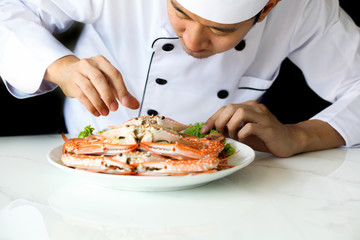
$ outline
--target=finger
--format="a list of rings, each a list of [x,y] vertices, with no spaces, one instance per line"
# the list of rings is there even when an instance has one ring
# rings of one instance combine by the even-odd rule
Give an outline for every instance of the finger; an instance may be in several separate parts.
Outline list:
[[[116,96],[113,92],[111,88],[112,85],[109,82],[106,75],[101,69],[102,64],[99,64],[99,62],[97,58],[92,58],[88,59],[82,59],[83,69],[85,69],[84,74],[90,80],[92,84],[95,88],[98,93],[99,96],[105,104],[107,108],[101,109],[104,113],[110,109],[111,110],[115,110],[117,109],[117,105]]]
[[[252,106],[260,104],[256,101],[254,100],[250,100],[242,103],[243,105],[247,105]]]
[[[232,116],[230,120],[228,121],[227,126],[228,133],[230,138],[236,138],[237,134],[244,125],[248,123],[258,123],[259,120],[262,119],[262,114],[257,111],[253,108],[255,107],[251,105],[242,105],[242,106],[238,108]]]
[[[138,101],[129,93],[126,87],[121,74],[105,57],[101,56],[100,56],[95,57],[95,58],[99,65],[98,65],[102,72],[106,75],[109,82],[112,88],[115,89],[115,96],[119,99],[121,104],[132,109],[137,109],[140,105]],[[112,103],[116,104],[118,103],[114,102]]]
[[[263,138],[263,131],[259,125],[255,123],[248,123],[244,125],[244,126],[238,133],[238,137],[239,141],[244,143],[250,146],[254,149],[258,151],[268,152],[268,149]]]
[[[99,113],[105,116],[108,115],[109,110],[108,109],[106,105],[100,97],[100,96],[97,90],[92,83],[90,79],[86,76],[82,76],[77,79],[76,83],[79,87],[83,93],[95,108]]]
[[[227,125],[230,120],[235,112],[236,112],[240,105],[238,104],[230,104],[225,107],[222,112],[218,117],[215,122],[215,129],[224,134],[227,134]]]
[[[91,102],[82,91],[79,87],[75,85],[73,89],[74,95],[78,97],[75,97],[85,106],[87,110],[95,116],[98,117],[100,116],[100,114],[96,109]]]
[[[268,148],[267,147],[264,142],[257,137],[253,135],[252,135],[240,141],[243,143],[249,146],[256,151],[266,152],[270,152]]]
[[[208,133],[211,129],[215,128],[215,122],[218,117],[222,115],[221,114],[225,107],[223,107],[221,108],[205,122],[201,130],[201,133],[206,134],[204,133]]]

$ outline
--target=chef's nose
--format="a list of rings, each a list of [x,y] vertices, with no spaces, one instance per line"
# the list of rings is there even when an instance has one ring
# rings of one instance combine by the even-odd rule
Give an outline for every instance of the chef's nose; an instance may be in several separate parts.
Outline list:
[[[188,48],[191,50],[200,50],[208,48],[209,40],[206,33],[206,27],[205,27],[199,23],[193,22],[187,26],[183,34],[183,39],[186,46]]]

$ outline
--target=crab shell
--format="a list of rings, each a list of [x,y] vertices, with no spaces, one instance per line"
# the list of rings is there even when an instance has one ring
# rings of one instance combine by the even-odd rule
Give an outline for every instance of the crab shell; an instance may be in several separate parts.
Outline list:
[[[141,126],[150,125],[157,125],[163,128],[176,131],[177,132],[179,132],[189,127],[189,125],[186,125],[169,118],[167,118],[163,116],[155,116],[151,115],[153,116],[144,116],[138,117],[131,119],[128,121],[113,127],[113,128],[117,128],[122,127],[128,125],[134,125],[138,126],[143,125]]]
[[[223,150],[224,146],[223,142],[204,139],[192,138],[185,138],[185,140],[191,142],[185,145],[178,142],[172,144],[164,143],[142,142],[141,141],[140,146],[153,153],[181,160],[182,159],[199,159],[209,157],[218,157],[219,153]]]

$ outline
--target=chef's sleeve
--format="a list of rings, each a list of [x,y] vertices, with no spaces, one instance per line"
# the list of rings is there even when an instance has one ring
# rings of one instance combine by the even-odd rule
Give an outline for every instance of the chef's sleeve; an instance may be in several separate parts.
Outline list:
[[[310,0],[303,10],[303,15],[297,26],[292,39],[291,44],[293,50],[289,57],[302,71],[309,86],[322,98],[332,103],[331,105],[311,118],[318,119],[328,123],[341,134],[346,142],[346,146],[360,145],[360,33],[359,29],[349,16],[340,8],[337,0],[323,1],[312,1]]]
[[[0,3],[0,75],[9,91],[16,97],[23,98],[47,92],[54,89],[56,85],[43,79],[45,72],[49,65],[60,58],[73,53],[53,37],[52,33],[64,31],[70,27],[74,21],[89,23],[94,22],[101,12],[103,1],[101,0],[94,1],[88,0],[49,0],[45,1],[29,0],[2,0]]]

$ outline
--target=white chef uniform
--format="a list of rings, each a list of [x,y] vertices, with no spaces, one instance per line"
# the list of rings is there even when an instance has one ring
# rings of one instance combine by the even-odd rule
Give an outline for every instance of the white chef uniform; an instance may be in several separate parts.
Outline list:
[[[65,114],[67,129],[72,133],[77,133],[89,124],[100,130],[127,120],[138,115],[157,114],[166,116],[185,123],[205,121],[221,107],[233,103],[259,99],[271,85],[278,74],[281,62],[287,57],[302,69],[309,85],[317,94],[333,104],[313,117],[327,122],[337,130],[345,139],[347,146],[352,146],[360,143],[360,129],[358,125],[360,117],[360,44],[360,36],[358,28],[343,10],[338,8],[338,0],[283,0],[277,5],[263,22],[256,24],[239,44],[234,49],[203,59],[197,59],[187,55],[169,23],[166,7],[166,0],[95,0],[50,0],[46,1],[30,0],[3,0],[0,6],[0,74],[12,94],[18,97],[26,97],[47,92],[57,86],[42,79],[45,70],[52,62],[61,57],[72,53],[53,38],[49,32],[66,30],[74,20],[86,23],[74,53],[80,58],[104,55],[122,74],[127,88],[141,103],[140,109],[133,110],[122,107],[105,117],[94,118],[77,99],[65,99]]]

